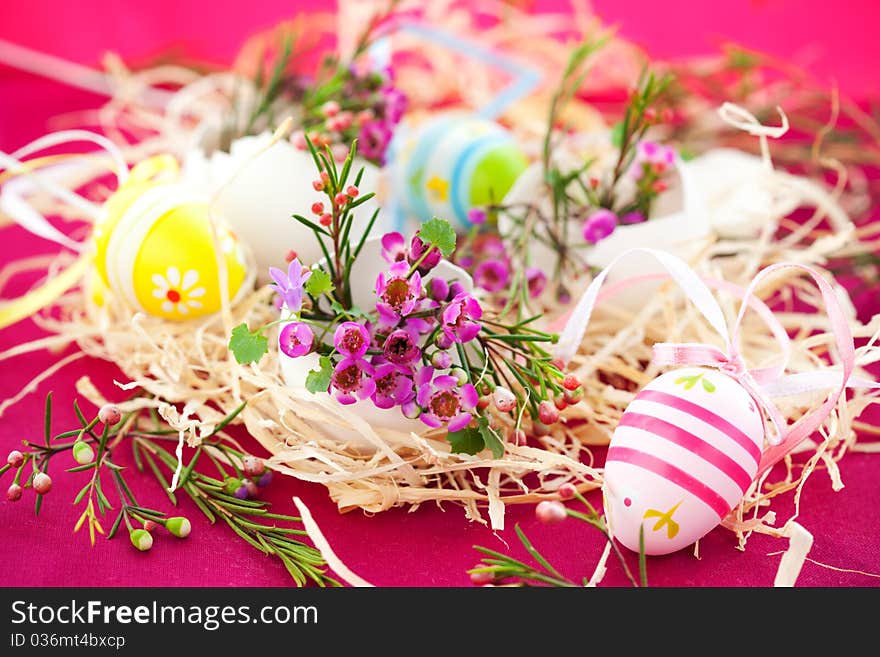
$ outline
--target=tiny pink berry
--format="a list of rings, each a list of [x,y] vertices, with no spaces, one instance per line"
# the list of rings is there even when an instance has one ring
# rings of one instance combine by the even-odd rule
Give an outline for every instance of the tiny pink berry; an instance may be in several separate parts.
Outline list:
[[[536,505],[535,514],[539,522],[546,524],[557,524],[565,520],[567,514],[565,507],[561,502],[545,500]]]
[[[563,394],[559,394],[554,397],[553,402],[555,407],[560,411],[564,410],[568,405]]]
[[[24,461],[24,457],[23,453],[18,450],[12,450],[8,455],[7,459],[7,463],[11,466],[16,468],[21,466]]]
[[[244,473],[249,477],[259,476],[265,472],[265,464],[263,460],[251,455],[247,455],[242,460]]]
[[[372,120],[374,117],[373,111],[369,109],[365,109],[357,113],[356,119],[359,124],[362,124]]]
[[[489,407],[490,402],[490,398],[487,396],[483,396],[478,399],[477,406],[477,410],[484,410]]]
[[[332,217],[330,214],[324,213],[319,220],[319,223],[323,226],[330,226],[332,222]]]
[[[548,425],[553,424],[559,420],[559,411],[553,403],[545,400],[539,404],[538,412],[539,418],[541,422]]]
[[[335,204],[340,207],[344,206],[349,200],[348,196],[341,192],[335,196],[334,201]]]
[[[334,116],[339,113],[340,109],[339,103],[335,101],[328,101],[321,106],[321,111],[325,116],[330,117]]]
[[[304,131],[300,130],[292,134],[290,138],[291,143],[299,150],[306,150],[307,146],[306,137]]]
[[[108,404],[101,407],[98,414],[98,419],[106,425],[111,426],[117,424],[121,419],[121,412],[117,406]]]
[[[359,192],[358,188],[355,185],[351,185],[347,187],[346,191],[346,195],[351,198],[355,198],[358,196]]]
[[[324,206],[322,202],[314,202],[311,207],[312,213],[316,215],[320,215],[324,213]]]
[[[535,436],[542,437],[550,434],[550,427],[545,423],[539,420],[532,420],[532,429]]]
[[[582,387],[572,391],[565,390],[563,394],[563,398],[568,405],[573,405],[579,402],[583,397],[584,393]]]
[[[34,475],[32,482],[32,486],[35,491],[36,492],[41,495],[47,494],[52,488],[52,481],[49,475],[43,472],[39,472]]]
[[[559,487],[558,492],[561,499],[565,500],[569,500],[574,498],[576,493],[576,488],[573,484],[569,483],[564,483]]]
[[[493,392],[493,400],[497,409],[502,412],[510,412],[516,408],[516,399],[513,393],[508,389],[502,386],[497,386]]]
[[[320,173],[320,177],[322,181],[325,185],[330,182],[330,177],[328,173],[325,171],[321,171]]]
[[[314,190],[318,192],[320,192],[324,190],[324,182],[319,179],[317,179],[311,182]]]
[[[13,502],[17,501],[21,498],[23,488],[19,485],[14,483],[9,486],[6,493],[6,497],[8,501]]]
[[[493,583],[495,578],[493,572],[475,572],[470,574],[470,579],[472,583],[476,586],[484,586]]]
[[[144,520],[143,527],[146,531],[151,532],[158,528],[159,525],[153,520]]]
[[[254,498],[258,496],[259,492],[258,485],[253,481],[247,478],[244,482],[247,492],[247,496],[250,498]]]
[[[337,130],[342,131],[346,130],[352,125],[354,118],[353,112],[348,111],[344,111],[339,114],[336,118]]]
[[[550,364],[557,368],[559,370],[560,370],[564,369],[565,365],[563,361],[559,358],[555,358],[550,361]]]
[[[580,387],[581,384],[579,379],[573,374],[567,374],[564,378],[562,383],[563,387],[567,390],[572,391]]]
[[[527,434],[523,429],[519,428],[513,431],[513,443],[518,446],[525,446],[527,443]]]
[[[298,257],[297,251],[293,250],[289,250],[286,255],[284,260],[288,263],[292,262],[292,261]]]

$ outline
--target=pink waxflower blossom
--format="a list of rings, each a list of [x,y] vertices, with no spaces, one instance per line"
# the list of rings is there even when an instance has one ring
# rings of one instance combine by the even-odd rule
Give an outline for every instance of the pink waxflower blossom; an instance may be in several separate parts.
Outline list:
[[[441,316],[443,333],[450,342],[468,342],[476,337],[480,330],[480,325],[477,320],[481,319],[483,310],[479,303],[471,294],[464,292],[455,296],[442,312]]]
[[[358,399],[362,400],[372,396],[376,388],[376,384],[373,378],[374,372],[373,366],[362,358],[348,357],[339,362],[334,369],[331,379],[330,387],[339,403],[346,405],[355,403]]]
[[[400,261],[392,264],[388,273],[382,272],[378,275],[376,282],[376,293],[379,298],[376,307],[379,314],[381,324],[395,326],[401,317],[413,312],[422,293],[421,278],[417,271],[408,279],[410,265],[405,261]]]
[[[358,139],[358,149],[360,154],[367,159],[382,162],[384,158],[386,150],[392,138],[392,132],[388,124],[385,121],[373,120],[365,122],[361,125]]]
[[[530,297],[535,298],[539,297],[543,292],[546,287],[547,281],[547,277],[544,271],[536,267],[527,267],[525,274]]]
[[[605,208],[601,208],[592,213],[585,221],[583,227],[583,236],[586,241],[592,244],[595,244],[608,237],[614,230],[617,224],[617,217],[615,213]]]
[[[658,174],[663,172],[673,166],[675,161],[675,150],[669,147],[649,140],[644,140],[638,144],[633,162],[629,170],[629,175],[636,180],[640,179],[644,173],[646,169],[652,169]]]
[[[383,235],[381,239],[382,251],[382,257],[390,264],[406,259],[407,253],[405,237],[399,232],[390,232]]]
[[[468,221],[473,225],[481,225],[485,223],[487,218],[487,214],[485,210],[481,208],[471,208],[467,214]]]
[[[368,349],[370,344],[370,335],[366,327],[356,322],[348,321],[339,325],[336,330],[334,336],[334,346],[338,352],[346,356],[358,358],[362,357]]]
[[[479,399],[475,387],[469,383],[459,386],[456,378],[450,375],[434,376],[434,367],[426,366],[421,369],[416,376],[417,395],[416,400],[422,411],[420,417],[425,424],[434,428],[446,425],[449,432],[459,431],[468,425],[473,418],[470,411],[476,407]]]
[[[409,260],[411,264],[415,264],[428,250],[428,253],[419,265],[418,270],[420,273],[425,274],[436,266],[440,262],[442,255],[439,249],[426,245],[420,238],[417,232],[411,240],[410,247]]]
[[[510,268],[508,264],[505,260],[497,259],[488,259],[481,262],[475,269],[473,274],[474,284],[489,292],[496,292],[504,289],[508,286],[510,279]]]
[[[314,339],[314,335],[313,331],[309,325],[301,322],[292,322],[285,325],[280,332],[279,337],[279,347],[283,353],[289,357],[294,358],[300,357],[307,354],[311,351]]]
[[[385,358],[393,364],[402,365],[407,365],[418,359],[421,355],[421,351],[416,343],[416,339],[412,332],[406,329],[397,329],[390,333],[385,341],[383,354]]]
[[[396,406],[402,406],[410,402],[415,396],[413,381],[410,370],[392,363],[381,363],[376,366],[372,377],[375,383],[375,389],[371,397],[377,408],[386,409]]]
[[[289,263],[287,273],[275,267],[269,267],[269,273],[280,296],[290,312],[299,312],[302,306],[303,292],[303,286],[312,273],[309,269],[304,269],[298,259],[295,258]]]

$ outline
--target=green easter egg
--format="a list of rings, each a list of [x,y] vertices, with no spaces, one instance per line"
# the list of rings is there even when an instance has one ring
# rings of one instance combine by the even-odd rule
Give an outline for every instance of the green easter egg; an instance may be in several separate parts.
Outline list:
[[[471,207],[501,202],[514,183],[527,167],[528,162],[525,156],[515,144],[505,144],[489,150],[476,165],[471,179],[470,198]]]

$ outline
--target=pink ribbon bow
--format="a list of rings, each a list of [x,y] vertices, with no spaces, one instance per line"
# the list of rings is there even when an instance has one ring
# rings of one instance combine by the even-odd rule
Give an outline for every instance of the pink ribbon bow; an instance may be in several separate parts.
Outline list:
[[[722,338],[724,348],[702,343],[659,343],[653,346],[653,363],[660,365],[714,366],[737,380],[767,414],[775,429],[775,435],[766,436],[771,446],[764,451],[756,476],[760,477],[811,435],[829,415],[848,386],[855,364],[855,349],[850,327],[832,287],[818,272],[802,264],[780,263],[772,265],[759,272],[746,290],[727,282],[701,279],[685,262],[668,253],[651,249],[633,249],[620,255],[596,276],[572,312],[560,336],[556,354],[564,363],[569,361],[582,341],[595,303],[600,300],[599,291],[609,271],[620,259],[637,253],[651,255],[659,261]],[[768,276],[784,268],[796,268],[808,273],[819,288],[830,322],[841,364],[840,377],[831,384],[832,390],[821,407],[806,415],[789,427],[785,419],[771,399],[770,390],[778,394],[786,394],[785,370],[790,352],[790,338],[767,305],[755,296],[755,290]],[[737,346],[744,314],[749,307],[754,308],[769,327],[781,348],[782,360],[778,366],[749,370]],[[729,336],[722,311],[707,286],[731,292],[742,299],[738,316]],[[799,383],[790,385],[791,391],[829,387],[826,372],[805,383],[802,376],[794,375]],[[666,274],[653,274],[626,279],[613,285],[614,293],[648,279],[665,278]],[[865,387],[880,387],[875,382],[861,382]]]

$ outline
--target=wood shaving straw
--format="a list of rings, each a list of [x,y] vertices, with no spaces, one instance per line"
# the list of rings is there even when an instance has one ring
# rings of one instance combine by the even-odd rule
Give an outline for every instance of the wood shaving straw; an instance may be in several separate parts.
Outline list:
[[[122,387],[142,387],[152,398],[134,403],[154,405],[189,446],[197,445],[222,417],[247,401],[238,421],[272,456],[270,464],[278,472],[324,486],[341,511],[359,509],[372,514],[392,507],[451,502],[463,506],[468,519],[503,528],[505,504],[532,504],[555,496],[560,485],[570,481],[583,493],[602,486],[602,471],[591,450],[607,445],[621,415],[638,390],[659,374],[649,363],[653,344],[660,341],[705,342],[716,338],[674,287],[665,284],[638,312],[618,304],[612,298],[600,304],[572,367],[585,386],[585,400],[563,412],[563,420],[529,446],[507,445],[502,459],[453,454],[442,433],[432,429],[415,434],[369,426],[353,408],[286,386],[280,375],[276,340],[270,337],[270,351],[258,365],[238,366],[227,349],[230,327],[242,322],[254,327],[276,320],[271,287],[256,288],[215,316],[184,322],[169,322],[135,312],[112,297],[101,308],[92,301],[86,280],[82,288],[68,292],[51,308],[33,319],[53,336],[0,353],[0,361],[40,348],[77,344],[81,353],[115,362],[129,379]],[[103,128],[123,139],[129,161],[193,142],[191,125],[217,114],[229,76],[194,77],[191,72],[169,67],[132,73],[120,65],[110,72],[116,81],[114,98],[101,110]],[[792,518],[775,527],[776,514],[769,509],[774,498],[795,489],[797,498],[808,476],[821,465],[829,474],[834,491],[844,485],[839,463],[849,450],[876,451],[876,444],[858,438],[856,418],[878,396],[859,389],[852,390],[823,425],[821,438],[787,461],[782,480],[775,474],[755,483],[722,525],[736,534],[743,549],[752,531],[791,538],[792,556],[785,559],[776,583],[793,584],[809,545],[808,534]],[[794,194],[829,224],[812,223],[794,240],[773,240],[773,225],[753,239],[709,240],[691,265],[699,274],[745,286],[764,265],[785,260],[823,268],[829,258],[857,243],[838,190],[829,194],[820,184],[773,170],[767,172],[780,194]],[[595,30],[588,11],[578,3],[576,25],[560,16],[533,20],[511,5],[488,2],[486,10],[508,18],[478,33],[479,40],[539,63],[548,73],[547,87],[530,101],[519,103],[508,115],[522,127],[516,136],[535,148],[546,116],[546,95],[564,64],[567,49],[559,46],[558,35]],[[832,356],[834,340],[818,293],[795,273],[782,273],[759,291],[763,299],[780,307],[777,317],[794,338],[789,372],[812,372]],[[481,79],[480,67],[456,67],[456,57],[429,44],[409,44],[404,35],[394,47],[419,55],[419,80],[412,66],[400,68],[398,80],[420,108],[454,96],[462,106],[476,106],[489,97],[491,76]],[[589,85],[636,79],[638,49],[618,39],[602,54]],[[753,312],[744,322],[742,353],[751,366],[764,366],[777,358],[776,342]],[[437,25],[478,36],[469,13],[456,2],[437,2],[424,12]],[[136,100],[156,84],[182,83],[175,112],[162,112]],[[809,394],[780,400],[780,409],[789,421],[820,405],[823,395]],[[841,286],[854,336],[875,339],[880,323],[861,324]],[[872,343],[859,349],[856,376],[871,379],[863,367],[880,359],[877,347]],[[335,438],[327,428],[352,430],[362,437],[355,445]],[[739,304],[721,292],[718,297],[731,323]],[[80,392],[99,403],[101,398],[89,380],[80,381]],[[595,586],[603,577],[607,548],[590,581]],[[567,309],[551,305],[545,309],[548,323]],[[595,110],[575,101],[573,111],[585,117]],[[130,143],[118,130],[122,125],[141,139]],[[42,380],[74,357],[68,357],[42,376]],[[512,426],[510,418],[496,418],[503,429]],[[0,405],[0,412],[18,400],[19,396]],[[768,134],[758,132],[764,151]],[[436,84],[421,84],[428,75]]]

